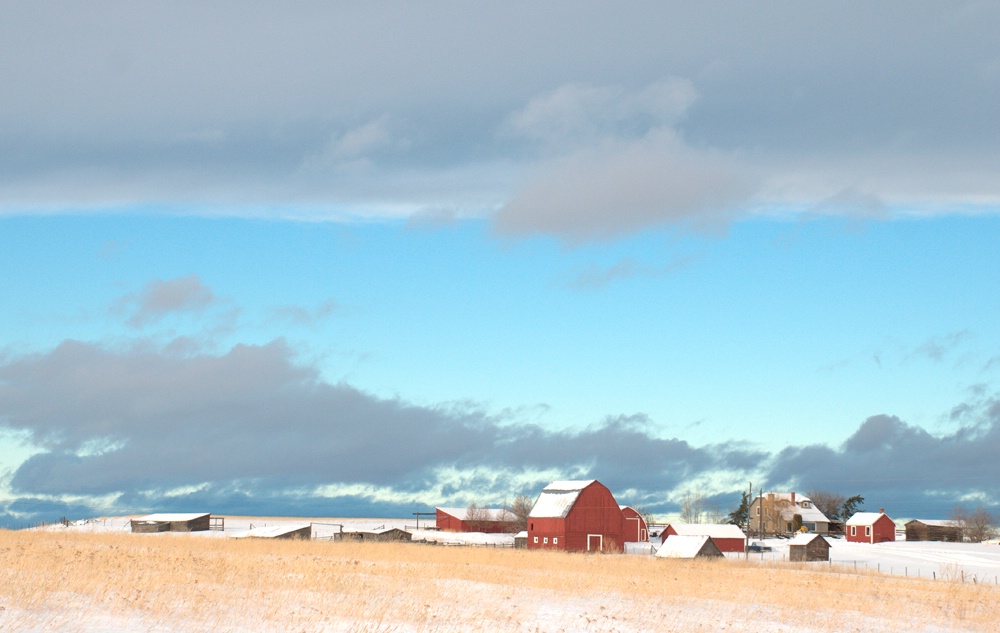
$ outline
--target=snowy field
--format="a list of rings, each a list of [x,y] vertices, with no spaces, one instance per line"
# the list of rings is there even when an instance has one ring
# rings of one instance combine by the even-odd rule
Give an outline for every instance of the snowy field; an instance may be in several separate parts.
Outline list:
[[[876,544],[850,543],[841,538],[831,538],[830,566],[846,571],[873,572],[892,575],[995,584],[1000,583],[1000,543],[987,544],[901,541]],[[256,517],[225,517],[224,532],[215,530],[186,533],[164,533],[173,536],[200,538],[244,537],[256,533],[266,537],[269,528],[311,524],[314,539],[331,539],[339,532],[375,532],[396,528],[410,531],[414,540],[450,545],[513,547],[513,534],[495,534],[442,532],[433,529],[433,519],[421,519],[419,531],[414,519],[314,518]],[[49,531],[129,533],[131,516],[81,520],[66,525],[56,524],[33,529]],[[772,551],[745,555],[727,554],[727,558],[744,558],[754,561],[771,563],[788,561],[788,539],[773,538],[760,541],[770,547]],[[655,537],[651,543],[627,544],[626,553],[632,555],[653,555],[660,540]]]
[[[12,600],[9,588],[0,587],[0,631],[211,631],[424,632],[484,630],[520,632],[625,631],[754,631],[800,633],[851,631],[942,633],[998,630],[995,579],[1000,573],[1000,546],[911,542],[865,545],[833,540],[832,563],[788,563],[788,540],[768,539],[773,551],[714,562],[670,561],[650,557],[655,545],[629,547],[630,555],[597,557],[511,550],[511,535],[461,534],[415,529],[415,520],[225,517],[225,531],[141,534],[123,541],[52,539],[39,543],[38,560],[51,561],[50,569],[19,562],[27,572],[7,576],[26,588],[46,587],[28,602]],[[263,543],[234,549],[247,535],[311,524],[314,536],[326,541],[342,530],[370,532],[399,528],[414,532],[415,537],[445,545],[467,544],[487,547],[339,546],[333,548]],[[114,517],[46,526],[28,531],[50,534],[129,534],[131,517]],[[103,555],[132,580],[99,588],[73,580]],[[15,570],[17,532],[0,549]],[[155,579],[159,573],[169,573],[166,586]],[[78,546],[64,561],[57,557]],[[196,572],[184,566],[197,560]]]

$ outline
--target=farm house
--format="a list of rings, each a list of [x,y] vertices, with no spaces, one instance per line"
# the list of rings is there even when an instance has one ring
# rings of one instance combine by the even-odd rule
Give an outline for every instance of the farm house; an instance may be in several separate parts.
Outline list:
[[[528,518],[528,549],[558,549],[567,551],[624,553],[625,533],[625,518],[611,491],[596,480],[579,481],[555,481],[545,487],[538,498]]]
[[[656,552],[656,557],[685,559],[700,558],[719,558],[724,556],[712,538],[706,535],[674,535],[667,539]]]
[[[211,520],[210,513],[159,513],[145,516],[129,520],[132,533],[181,532],[205,531],[210,529]]]
[[[829,561],[829,553],[831,546],[823,535],[803,533],[792,538],[789,542],[789,561],[794,562],[808,562]]]
[[[875,543],[895,541],[895,522],[885,514],[884,509],[880,509],[879,513],[871,512],[858,512],[845,522],[845,534],[847,541],[861,543]]]
[[[745,551],[746,543],[746,535],[738,526],[729,524],[702,524],[675,523],[666,525],[661,534],[661,539],[664,543],[671,537],[676,535],[687,536],[710,536],[721,552],[734,552],[741,553]]]
[[[647,542],[649,539],[648,527],[646,522],[639,512],[628,506],[620,506],[625,520],[625,542]]]
[[[435,511],[437,528],[443,531],[497,533],[511,532],[516,524],[516,518],[509,510],[499,509],[478,508],[471,510],[467,508],[443,508],[437,507]]]
[[[962,528],[956,521],[946,520],[911,520],[905,524],[905,537],[907,541],[929,541],[962,542],[963,538]]]

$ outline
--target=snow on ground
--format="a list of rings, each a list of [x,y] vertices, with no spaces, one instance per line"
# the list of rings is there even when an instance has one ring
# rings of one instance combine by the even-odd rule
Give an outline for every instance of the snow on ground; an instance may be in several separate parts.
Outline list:
[[[944,579],[964,579],[969,582],[1000,584],[1000,544],[988,544],[900,541],[875,544],[851,543],[841,538],[829,538],[831,566],[896,575]],[[513,534],[495,534],[443,532],[433,529],[433,520],[422,520],[418,531],[414,519],[235,517],[225,517],[224,531],[215,530],[187,533],[163,533],[142,536],[188,536],[202,538],[236,537],[253,533],[266,533],[290,526],[311,523],[314,538],[329,539],[339,532],[371,532],[399,528],[411,532],[415,541],[433,542],[448,545],[513,546]],[[108,532],[129,532],[131,517],[98,518],[45,526],[36,529],[53,531]],[[744,554],[726,554],[727,558],[747,558],[752,561],[787,561],[789,539],[774,538],[761,541],[773,549],[768,552]],[[633,555],[653,555],[657,549],[659,538],[652,543],[626,543],[626,553]],[[829,563],[809,563],[809,565],[820,565]]]
[[[902,576],[945,579],[963,579],[981,583],[1000,584],[1000,545],[995,544],[953,543],[921,541],[900,541],[872,544],[847,542],[844,538],[827,538],[831,545],[829,565]],[[761,542],[773,549],[769,552],[752,553],[747,556],[749,560],[772,561],[788,560],[788,539],[766,539]],[[741,554],[727,554],[727,557],[745,557]],[[820,565],[828,563],[809,563],[809,565]]]

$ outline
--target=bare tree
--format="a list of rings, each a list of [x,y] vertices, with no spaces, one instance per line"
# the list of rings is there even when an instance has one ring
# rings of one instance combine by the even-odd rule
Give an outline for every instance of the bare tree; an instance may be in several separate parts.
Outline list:
[[[994,514],[981,504],[972,509],[959,505],[954,506],[952,513],[952,519],[962,528],[965,539],[977,543],[993,538],[997,533],[997,523]]]
[[[533,507],[534,503],[531,497],[522,494],[514,498],[508,510],[513,516],[513,520],[509,531],[516,532],[527,530],[528,518]]]
[[[481,507],[474,502],[471,502],[466,511],[465,521],[468,527],[469,531],[480,532],[484,530],[491,518],[491,514],[489,508],[485,506]]]
[[[680,512],[681,522],[686,523],[700,523],[704,522],[705,516],[705,494],[700,490],[694,491],[686,491],[682,497],[680,503]]]
[[[843,505],[847,499],[844,495],[827,491],[814,490],[807,493],[807,497],[811,500],[815,507],[821,511],[826,517],[832,521],[846,520],[847,517],[840,516]]]

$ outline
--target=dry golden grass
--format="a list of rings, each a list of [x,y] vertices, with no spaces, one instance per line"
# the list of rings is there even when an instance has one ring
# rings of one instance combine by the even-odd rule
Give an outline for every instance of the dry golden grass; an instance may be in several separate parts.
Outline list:
[[[312,631],[563,630],[693,630],[770,623],[754,630],[855,630],[894,630],[932,624],[945,630],[997,630],[996,587],[839,572],[828,567],[785,564],[768,567],[739,561],[677,561],[631,556],[597,556],[503,549],[440,547],[405,544],[378,544],[207,538],[185,535],[86,534],[0,530],[0,630],[112,630],[126,625],[136,630],[238,630]]]

